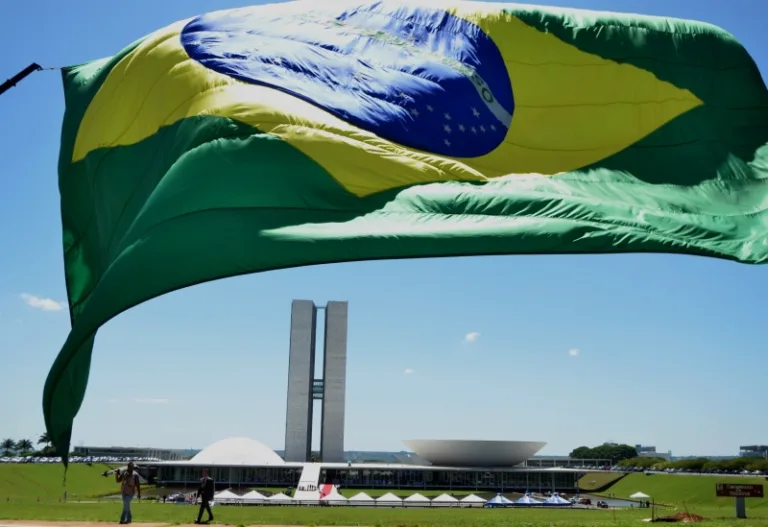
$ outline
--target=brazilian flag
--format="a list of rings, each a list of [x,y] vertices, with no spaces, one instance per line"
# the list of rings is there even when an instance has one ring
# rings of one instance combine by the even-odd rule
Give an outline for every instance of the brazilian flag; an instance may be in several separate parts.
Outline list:
[[[768,95],[755,62],[733,36],[712,25],[680,20],[486,3],[407,0],[320,2],[314,0],[215,12],[175,23],[133,43],[113,57],[64,69],[66,103],[59,168],[66,278],[73,327],[50,373],[43,393],[46,428],[61,456],[68,452],[73,420],[84,398],[96,329],[122,311],[161,294],[217,278],[302,265],[358,260],[493,254],[658,252],[695,254],[756,264],[768,262]]]

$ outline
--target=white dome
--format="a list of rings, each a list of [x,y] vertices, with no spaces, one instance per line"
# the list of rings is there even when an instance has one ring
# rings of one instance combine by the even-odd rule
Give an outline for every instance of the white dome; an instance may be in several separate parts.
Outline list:
[[[270,448],[258,441],[248,438],[229,438],[214,443],[200,452],[191,459],[190,463],[201,465],[252,465],[257,466],[282,465],[286,462]]]

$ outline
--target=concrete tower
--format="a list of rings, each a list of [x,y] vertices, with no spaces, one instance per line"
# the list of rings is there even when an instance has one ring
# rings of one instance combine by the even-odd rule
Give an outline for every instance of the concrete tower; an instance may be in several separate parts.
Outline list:
[[[321,459],[326,462],[344,462],[345,397],[346,381],[348,303],[335,301],[327,304],[325,311],[325,333],[323,371],[322,422],[321,431]]]
[[[285,460],[291,462],[308,461],[311,452],[313,399],[312,384],[315,368],[316,321],[317,309],[313,302],[305,300],[294,300],[292,304],[290,338],[285,445]]]
[[[348,302],[329,302],[325,308],[318,307],[310,300],[294,300],[292,304],[285,445],[285,460],[291,462],[304,462],[310,460],[312,440],[313,405],[315,400],[322,400],[321,443],[321,460],[329,462],[343,462],[346,371]],[[317,315],[318,308],[325,311],[325,334],[322,378],[315,378],[315,362]]]

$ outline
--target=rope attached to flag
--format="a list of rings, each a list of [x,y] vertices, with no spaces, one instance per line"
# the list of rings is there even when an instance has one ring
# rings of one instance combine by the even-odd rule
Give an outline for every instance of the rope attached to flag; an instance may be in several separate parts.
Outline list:
[[[36,71],[55,70],[60,68],[45,68],[36,63],[32,63],[23,70],[0,85],[0,96]]]
[[[62,69],[53,67],[45,68],[36,63],[32,63],[21,71],[0,85],[0,96],[33,73],[38,71],[57,70]],[[67,487],[67,482],[68,466],[65,465],[62,483],[65,495],[66,497]]]

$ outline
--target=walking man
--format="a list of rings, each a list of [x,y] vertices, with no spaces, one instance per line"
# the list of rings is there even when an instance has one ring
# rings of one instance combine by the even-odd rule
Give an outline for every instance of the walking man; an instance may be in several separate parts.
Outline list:
[[[121,515],[120,524],[132,524],[131,502],[135,494],[140,500],[141,492],[139,476],[135,469],[134,463],[132,461],[128,463],[127,470],[122,473],[119,469],[115,471],[115,476],[116,482],[121,484],[121,493],[123,504],[123,510]]]
[[[202,472],[202,477],[200,481],[200,486],[198,491],[198,495],[201,499],[201,503],[198,516],[195,523],[198,524],[202,523],[202,517],[204,510],[207,511],[208,517],[207,523],[212,522],[214,518],[211,509],[210,503],[213,499],[214,495],[214,487],[215,487],[213,479],[208,476],[208,472],[204,469]]]

